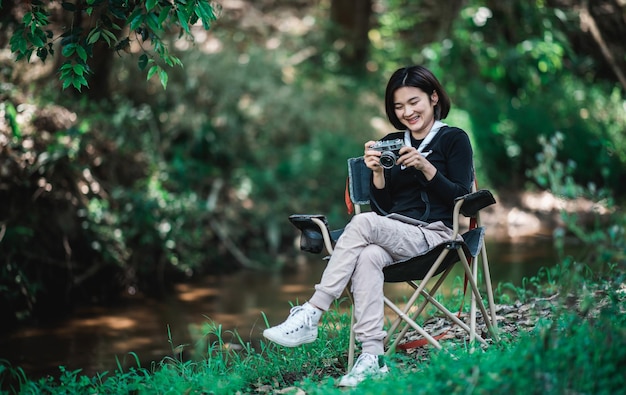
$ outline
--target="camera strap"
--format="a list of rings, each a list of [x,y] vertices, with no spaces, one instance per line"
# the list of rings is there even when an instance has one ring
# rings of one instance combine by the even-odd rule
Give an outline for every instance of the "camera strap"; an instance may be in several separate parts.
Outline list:
[[[438,120],[434,122],[434,123],[431,129],[428,134],[417,148],[417,150],[422,156],[426,157],[429,153],[424,153],[424,150],[427,146],[437,134],[441,128],[448,125]],[[404,135],[404,144],[407,146],[412,146],[410,132],[407,128]],[[407,167],[402,164],[401,169],[403,170]]]
[[[427,157],[430,152],[424,152],[424,150],[430,143],[437,134],[441,128],[448,125],[438,120],[434,122],[433,126],[426,137],[422,141],[417,149],[421,156]],[[425,205],[425,211],[420,220],[425,221],[429,218],[430,212],[430,204],[428,195],[425,191],[421,191],[421,198]],[[411,139],[410,132],[407,128],[404,135],[404,142],[406,146],[411,146]],[[403,170],[407,167],[402,164],[401,169]]]

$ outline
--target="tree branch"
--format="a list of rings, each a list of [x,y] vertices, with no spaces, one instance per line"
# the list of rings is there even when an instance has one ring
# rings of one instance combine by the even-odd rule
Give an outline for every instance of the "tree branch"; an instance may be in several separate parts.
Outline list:
[[[594,19],[589,10],[588,0],[583,0],[581,5],[580,12],[581,30],[589,32],[598,45],[605,59],[608,63],[623,87],[626,91],[626,77],[621,69],[603,38],[601,33]]]

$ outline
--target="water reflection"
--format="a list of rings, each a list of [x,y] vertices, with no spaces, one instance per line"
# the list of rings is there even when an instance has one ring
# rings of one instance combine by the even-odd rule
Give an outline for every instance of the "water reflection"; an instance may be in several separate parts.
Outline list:
[[[15,366],[22,367],[30,379],[35,379],[49,374],[58,376],[58,366],[63,364],[68,370],[83,369],[82,373],[92,376],[99,372],[116,370],[119,364],[126,368],[137,364],[137,358],[143,367],[149,367],[151,361],[159,361],[166,355],[187,358],[191,357],[204,323],[211,322],[221,326],[226,341],[235,340],[229,331],[236,330],[244,341],[256,341],[265,327],[264,314],[272,325],[281,322],[288,314],[289,302],[297,303],[306,300],[313,293],[313,285],[319,280],[325,263],[316,256],[286,273],[263,273],[246,271],[227,276],[209,276],[194,284],[179,284],[174,294],[164,300],[156,301],[139,297],[129,298],[124,305],[111,308],[91,308],[80,310],[71,318],[55,325],[22,329],[0,339],[0,359],[7,359]],[[535,275],[540,267],[553,265],[557,260],[550,238],[535,237],[519,243],[487,242],[493,284],[509,281],[519,286],[522,278]],[[386,284],[386,293],[400,295],[405,291],[406,284]]]

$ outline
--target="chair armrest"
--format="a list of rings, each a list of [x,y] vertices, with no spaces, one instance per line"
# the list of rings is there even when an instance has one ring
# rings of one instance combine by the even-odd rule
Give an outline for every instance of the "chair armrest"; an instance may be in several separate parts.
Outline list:
[[[328,227],[328,223],[326,218],[324,215],[316,214],[312,215],[308,214],[295,214],[288,217],[291,223],[302,232],[300,242],[300,249],[307,252],[316,253],[320,253],[325,246],[329,252],[332,253],[332,242],[331,233]]]
[[[463,201],[460,209],[460,213],[467,217],[474,217],[478,212],[484,208],[496,203],[495,199],[492,194],[489,190],[482,189],[475,192],[459,197],[455,200],[455,204],[459,201]]]

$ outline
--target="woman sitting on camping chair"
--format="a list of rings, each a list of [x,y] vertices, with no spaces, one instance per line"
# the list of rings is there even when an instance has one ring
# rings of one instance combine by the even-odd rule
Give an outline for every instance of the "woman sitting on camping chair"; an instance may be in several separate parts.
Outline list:
[[[390,123],[400,131],[387,134],[382,141],[400,139],[405,143],[394,166],[380,166],[381,151],[373,148],[375,140],[364,143],[364,162],[372,172],[370,199],[373,212],[358,214],[353,217],[338,240],[325,270],[313,296],[304,305],[293,307],[287,320],[280,325],[264,330],[264,337],[288,348],[312,342],[317,338],[317,325],[321,316],[340,295],[350,281],[354,304],[356,338],[362,344],[362,352],[351,371],[340,379],[339,386],[355,386],[366,378],[380,376],[388,371],[383,358],[385,333],[384,328],[383,269],[395,262],[419,255],[436,245],[452,237],[454,199],[470,192],[473,178],[472,149],[468,135],[463,130],[441,123],[450,110],[450,99],[437,79],[426,67],[412,66],[396,70],[388,82],[385,95],[385,108]],[[417,226],[386,217],[390,213],[396,213],[426,222],[425,226]]]

